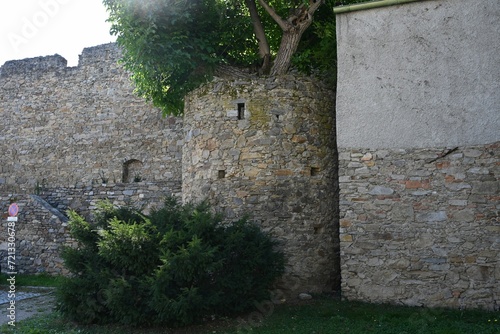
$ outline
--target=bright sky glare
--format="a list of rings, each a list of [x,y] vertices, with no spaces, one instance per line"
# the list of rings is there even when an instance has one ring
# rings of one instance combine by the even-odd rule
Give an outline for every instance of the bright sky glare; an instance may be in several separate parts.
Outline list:
[[[106,22],[108,14],[101,0],[0,0],[0,66],[9,60],[28,58],[58,54],[64,57],[68,62],[68,66],[76,66],[78,62],[78,56],[84,48],[115,41],[116,37],[109,34],[110,24]]]

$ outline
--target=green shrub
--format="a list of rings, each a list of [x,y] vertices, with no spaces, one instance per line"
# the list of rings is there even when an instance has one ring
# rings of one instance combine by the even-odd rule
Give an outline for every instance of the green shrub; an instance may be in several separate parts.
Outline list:
[[[223,216],[212,214],[209,207],[204,203],[197,205],[181,205],[174,199],[168,197],[163,208],[146,215],[129,208],[115,208],[109,203],[101,203],[97,211],[95,222],[90,223],[74,212],[69,212],[71,233],[80,245],[76,248],[66,248],[62,255],[66,266],[73,275],[62,282],[58,295],[60,309],[65,316],[82,323],[118,323],[135,326],[156,325],[180,326],[195,323],[214,315],[227,316],[250,310],[256,301],[270,299],[269,290],[276,279],[283,273],[284,261],[282,253],[275,250],[275,243],[255,225],[244,218],[232,223],[222,223]]]

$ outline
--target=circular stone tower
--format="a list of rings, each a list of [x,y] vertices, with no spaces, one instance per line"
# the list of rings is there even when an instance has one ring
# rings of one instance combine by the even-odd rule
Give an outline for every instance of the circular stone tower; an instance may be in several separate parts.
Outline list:
[[[246,214],[279,241],[287,259],[286,270],[280,287],[291,295],[303,292],[322,292],[334,290],[339,286],[340,278],[338,252],[338,206],[334,117],[334,93],[313,79],[288,75],[283,77],[223,79],[217,78],[193,92],[187,97],[184,117],[185,133],[182,168],[183,202],[208,200],[215,209],[223,211],[228,219],[238,218]]]

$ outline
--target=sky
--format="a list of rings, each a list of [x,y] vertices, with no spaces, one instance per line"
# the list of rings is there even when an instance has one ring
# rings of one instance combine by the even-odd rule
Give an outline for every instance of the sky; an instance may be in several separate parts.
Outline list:
[[[101,0],[0,0],[0,66],[9,60],[13,60],[58,54],[64,57],[68,62],[68,66],[78,66],[78,56],[84,48],[98,45],[115,41],[116,37],[109,34],[110,24],[106,22],[108,14]]]

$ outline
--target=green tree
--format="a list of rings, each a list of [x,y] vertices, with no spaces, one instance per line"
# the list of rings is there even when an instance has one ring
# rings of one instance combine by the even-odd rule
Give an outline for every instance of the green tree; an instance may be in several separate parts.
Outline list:
[[[287,73],[291,65],[305,71],[318,70],[331,77],[334,73],[335,53],[334,0],[149,0],[145,1],[131,0],[102,0],[109,12],[109,20],[112,24],[111,33],[117,35],[117,41],[124,51],[123,62],[126,68],[131,71],[138,93],[150,100],[167,114],[181,115],[183,108],[183,98],[190,91],[212,78],[214,71],[231,68],[253,68],[261,74],[281,75]],[[360,0],[345,0],[347,4]]]
[[[61,312],[70,319],[83,323],[118,323],[131,326],[161,325],[178,326],[196,323],[215,315],[228,316],[251,310],[256,302],[270,299],[270,289],[284,271],[284,255],[275,248],[279,245],[256,225],[245,218],[232,222],[223,222],[223,216],[212,213],[207,203],[180,205],[175,198],[166,198],[164,206],[148,215],[130,208],[116,208],[109,202],[99,203],[94,222],[89,222],[73,211],[69,211],[71,236],[78,242],[78,247],[65,247],[62,256],[72,275],[62,280],[57,296]]]

